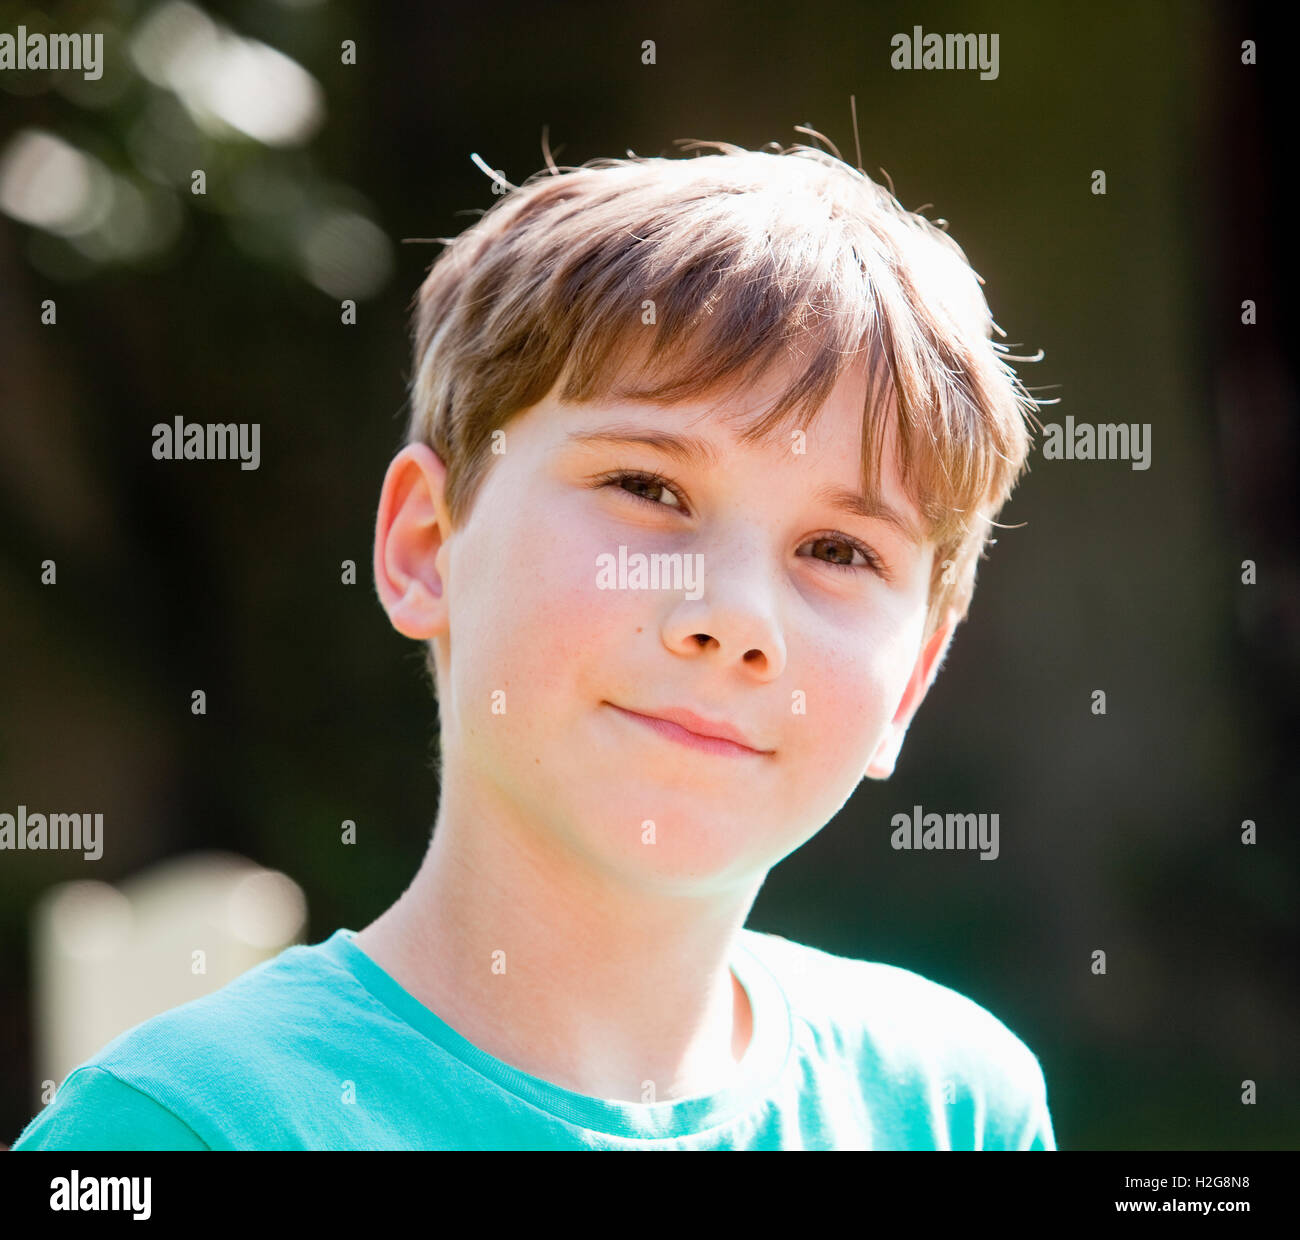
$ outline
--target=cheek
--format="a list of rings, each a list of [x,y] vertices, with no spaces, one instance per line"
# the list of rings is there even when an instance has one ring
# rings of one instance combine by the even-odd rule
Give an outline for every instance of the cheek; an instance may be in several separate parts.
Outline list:
[[[890,625],[864,630],[850,641],[839,631],[831,638],[808,642],[804,679],[807,683],[807,714],[804,729],[803,755],[819,777],[831,780],[842,774],[856,781],[901,701],[911,669],[907,644]]]
[[[530,508],[526,497],[509,513],[484,509],[495,518],[453,547],[449,612],[455,682],[464,692],[461,707],[490,710],[492,691],[505,690],[507,712],[514,713],[513,727],[523,727],[531,715],[542,725],[555,716],[566,696],[571,696],[592,651],[635,631],[634,598],[627,592],[597,590],[597,555],[609,549],[594,531],[556,507],[546,522],[521,518]]]

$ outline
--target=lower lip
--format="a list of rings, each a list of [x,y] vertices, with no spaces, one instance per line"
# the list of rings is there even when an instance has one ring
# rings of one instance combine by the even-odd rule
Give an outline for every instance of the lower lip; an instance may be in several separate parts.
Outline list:
[[[608,703],[619,713],[646,726],[664,737],[691,748],[718,755],[736,757],[761,757],[766,755],[759,751],[719,738],[701,736],[667,720],[638,714]]]

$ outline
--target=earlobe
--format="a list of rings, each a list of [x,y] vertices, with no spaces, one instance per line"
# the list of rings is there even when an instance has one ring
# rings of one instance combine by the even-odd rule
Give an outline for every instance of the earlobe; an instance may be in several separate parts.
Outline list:
[[[911,721],[934,680],[956,626],[958,617],[951,610],[943,623],[921,650],[895,716],[878,745],[864,773],[864,778],[887,779],[892,775]]]
[[[401,597],[387,609],[391,623],[397,631],[410,638],[423,640],[434,636],[438,628],[438,619],[441,612],[438,601],[420,581],[412,579]]]
[[[895,722],[890,724],[889,730],[876,749],[864,773],[865,777],[881,780],[887,779],[892,776],[907,730],[907,723],[900,726]]]
[[[401,450],[390,464],[383,483],[376,524],[373,563],[377,594],[395,629],[407,637],[426,641],[441,631],[446,621],[444,572],[448,556],[444,556],[446,516],[444,499],[445,467],[428,445],[412,444]]]

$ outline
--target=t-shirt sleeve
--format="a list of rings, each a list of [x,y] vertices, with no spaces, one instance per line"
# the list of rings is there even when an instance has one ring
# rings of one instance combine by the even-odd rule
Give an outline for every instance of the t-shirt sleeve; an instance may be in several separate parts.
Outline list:
[[[55,1097],[26,1127],[12,1147],[12,1151],[33,1150],[123,1151],[130,1150],[201,1150],[210,1149],[187,1124],[159,1102],[100,1067],[87,1065],[75,1069],[57,1090]]]

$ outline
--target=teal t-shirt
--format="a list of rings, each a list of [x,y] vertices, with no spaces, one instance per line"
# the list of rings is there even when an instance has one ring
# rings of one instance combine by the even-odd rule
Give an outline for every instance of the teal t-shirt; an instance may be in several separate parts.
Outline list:
[[[647,1103],[601,1100],[558,1087],[484,1053],[441,1020],[352,942],[354,931],[340,929],[321,943],[291,947],[208,995],[169,1010],[123,1033],[68,1075],[49,1104],[29,1123],[12,1148],[73,1150],[254,1149],[601,1149],[762,1150],[783,1149],[1056,1149],[1042,1071],[1034,1054],[1002,1023],[972,1000],[902,968],[837,956],[748,928],[738,935],[730,965],[749,996],[753,1017],[752,1039],[731,1086],[710,1095]]]

